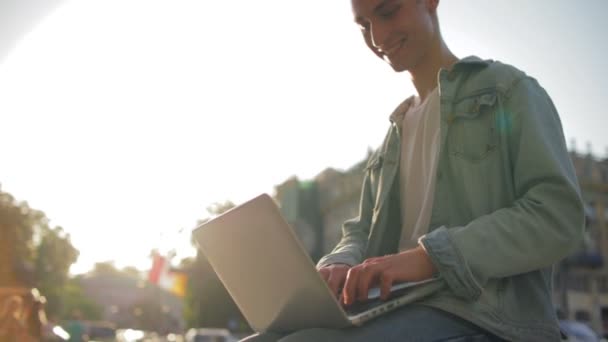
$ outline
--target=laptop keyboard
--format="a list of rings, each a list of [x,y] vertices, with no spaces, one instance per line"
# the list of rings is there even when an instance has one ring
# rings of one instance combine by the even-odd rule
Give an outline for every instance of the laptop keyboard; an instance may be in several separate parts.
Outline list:
[[[384,301],[379,298],[380,294],[379,288],[370,289],[370,299],[363,302],[357,302],[344,308],[345,312],[350,316],[358,314],[374,308],[383,304],[397,297],[404,295],[412,290],[412,288],[423,284],[433,282],[438,280],[438,278],[433,278],[419,282],[402,283],[393,286],[388,299]],[[394,304],[389,303],[389,305],[384,309],[388,310],[392,309]]]
[[[373,308],[381,305],[385,303],[386,302],[379,299],[373,299],[363,302],[355,302],[355,303],[344,308],[345,311],[348,316],[352,316],[369,310]]]

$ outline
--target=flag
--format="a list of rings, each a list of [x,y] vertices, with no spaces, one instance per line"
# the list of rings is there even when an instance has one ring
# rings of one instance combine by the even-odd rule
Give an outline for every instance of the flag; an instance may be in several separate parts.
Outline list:
[[[153,264],[148,276],[148,280],[152,283],[157,285],[161,288],[170,292],[179,297],[184,297],[187,283],[187,274],[184,272],[179,270],[171,269],[169,259],[159,254],[153,254]]]
[[[172,281],[171,288],[167,289],[174,294],[179,297],[185,297],[187,284],[187,280],[188,278],[186,273],[182,271],[170,271],[170,277],[172,277]]]
[[[148,280],[152,283],[158,285],[160,281],[162,274],[165,273],[168,265],[166,258],[155,252],[152,257],[153,261],[152,267],[148,275]]]

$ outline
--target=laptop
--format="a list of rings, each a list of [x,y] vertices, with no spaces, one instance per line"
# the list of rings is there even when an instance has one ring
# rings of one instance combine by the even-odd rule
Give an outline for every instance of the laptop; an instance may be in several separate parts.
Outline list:
[[[341,328],[360,325],[373,318],[436,292],[445,284],[438,277],[422,282],[399,284],[393,287],[390,298],[385,301],[379,299],[379,288],[370,289],[369,300],[346,308],[341,305],[317,271],[315,266],[292,229],[286,221],[272,198],[266,194],[262,194],[197,227],[193,233],[197,246],[205,256],[251,327],[258,332],[288,332],[309,328]]]

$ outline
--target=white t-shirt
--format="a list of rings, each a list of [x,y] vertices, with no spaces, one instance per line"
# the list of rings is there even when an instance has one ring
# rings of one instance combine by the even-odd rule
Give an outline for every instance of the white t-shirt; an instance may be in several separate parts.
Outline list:
[[[438,90],[436,87],[427,98],[420,104],[420,98],[415,97],[406,112],[401,123],[402,143],[400,165],[400,187],[402,230],[399,246],[400,252],[417,246],[419,238],[428,232],[433,204],[437,163],[439,155],[440,133],[440,102]]]

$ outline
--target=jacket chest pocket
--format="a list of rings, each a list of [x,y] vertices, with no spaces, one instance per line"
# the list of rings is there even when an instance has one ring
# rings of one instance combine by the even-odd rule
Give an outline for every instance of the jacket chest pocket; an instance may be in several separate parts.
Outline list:
[[[493,90],[481,94],[467,97],[456,102],[453,107],[452,114],[452,121],[450,125],[449,132],[448,149],[451,155],[465,160],[471,162],[479,162],[485,159],[497,149],[498,143],[498,139],[496,128],[497,93]]]

